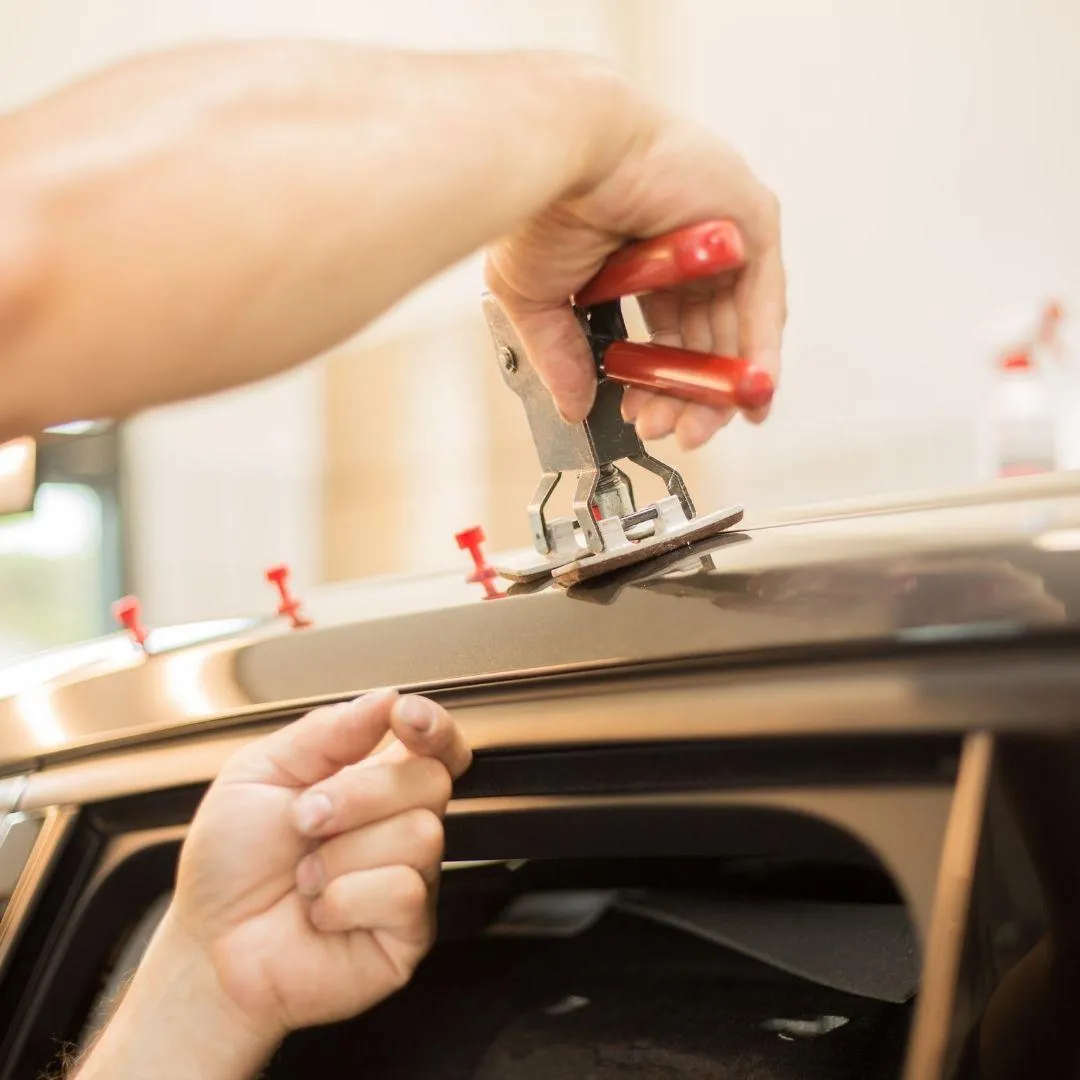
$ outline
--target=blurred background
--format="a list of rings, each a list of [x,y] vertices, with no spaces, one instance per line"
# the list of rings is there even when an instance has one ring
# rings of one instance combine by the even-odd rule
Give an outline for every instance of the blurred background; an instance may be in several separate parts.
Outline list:
[[[688,457],[663,442],[657,452],[684,471],[703,509],[738,500],[751,509],[978,482],[1002,472],[1002,457],[986,439],[1007,357],[1047,351],[1062,372],[1080,353],[1070,312],[1080,299],[1080,141],[1076,136],[1080,6],[1071,0],[571,0],[171,0],[0,0],[0,109],[12,109],[106,62],[137,52],[206,37],[319,36],[437,49],[569,48],[603,55],[663,100],[726,135],[781,198],[791,298],[784,375],[772,418],[759,430],[737,421],[706,449]],[[54,455],[33,514],[0,521],[0,660],[111,630],[109,603],[123,591],[137,591],[150,625],[262,611],[274,603],[262,572],[271,563],[288,562],[296,587],[370,574],[458,566],[455,530],[482,521],[495,549],[528,543],[523,507],[537,479],[535,456],[519,404],[502,385],[479,308],[480,263],[473,258],[435,281],[347,345],[295,373],[244,391],[154,412],[88,440],[93,451]],[[1080,412],[1057,413],[1057,446],[1040,468],[1080,467],[1069,432],[1080,432]],[[1047,303],[1060,304],[1046,329]]]

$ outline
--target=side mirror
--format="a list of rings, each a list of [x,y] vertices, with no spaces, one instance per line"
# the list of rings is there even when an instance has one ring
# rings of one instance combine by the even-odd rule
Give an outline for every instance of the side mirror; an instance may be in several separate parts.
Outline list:
[[[0,444],[0,516],[19,514],[32,510],[37,486],[37,443],[33,437],[24,437]]]

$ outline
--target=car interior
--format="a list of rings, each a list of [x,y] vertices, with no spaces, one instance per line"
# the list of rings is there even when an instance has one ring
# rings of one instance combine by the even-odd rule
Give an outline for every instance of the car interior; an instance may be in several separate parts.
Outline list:
[[[269,1080],[316,1076],[467,1080],[684,1076],[765,1080],[885,1080],[899,1075],[919,976],[918,938],[896,883],[867,848],[835,826],[796,813],[703,805],[689,797],[684,805],[654,806],[601,799],[554,811],[535,798],[516,810],[450,816],[437,945],[407,988],[361,1018],[291,1035],[264,1072]],[[6,1049],[0,1076],[32,1078],[86,1046],[109,1014],[167,905],[180,843],[204,788],[195,787],[103,802],[81,811],[33,922],[53,939],[20,963],[40,963],[33,996],[0,1004],[19,1016],[24,1039]],[[412,1036],[422,1014],[424,1039]]]
[[[902,1061],[917,973],[915,942],[902,905],[882,875],[839,867],[731,866],[718,859],[598,859],[458,865],[447,872],[442,903],[440,942],[409,987],[364,1017],[290,1036],[263,1075],[272,1079],[364,1076],[458,1080],[581,1078],[753,1077],[767,1080],[895,1077]],[[812,980],[731,946],[720,931],[728,913],[755,910],[764,931],[764,911],[797,934],[833,923],[832,942],[851,945],[851,921],[874,927],[873,944],[862,934],[855,955],[845,955]],[[163,893],[117,944],[114,961],[102,970],[98,994],[79,1042],[91,1040],[137,961],[169,896]],[[425,1016],[424,1039],[414,1038],[417,1016]],[[838,988],[849,981],[862,993]]]

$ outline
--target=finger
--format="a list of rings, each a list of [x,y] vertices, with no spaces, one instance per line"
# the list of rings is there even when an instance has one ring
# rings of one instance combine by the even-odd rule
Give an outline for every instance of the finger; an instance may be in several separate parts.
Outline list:
[[[325,932],[372,931],[386,930],[417,943],[426,943],[433,929],[428,885],[416,870],[401,864],[354,872],[335,879],[311,905],[309,916],[315,928]]]
[[[507,302],[504,306],[539,377],[552,396],[562,417],[573,424],[586,418],[594,403],[596,388],[596,365],[582,330],[569,303],[557,306],[534,306],[529,303]]]
[[[401,814],[330,839],[304,858],[297,866],[296,881],[298,891],[305,896],[317,896],[335,879],[354,872],[392,865],[405,865],[419,872],[429,885],[434,885],[438,879],[444,847],[444,833],[442,821],[433,811],[425,808],[415,808]]]
[[[685,407],[684,403],[673,398],[661,395],[654,395],[641,410],[636,421],[636,429],[639,437],[643,440],[652,440],[662,438],[670,434],[675,428],[678,418]]]
[[[728,290],[718,293],[713,299],[709,313],[711,330],[715,354],[723,356],[738,356],[740,347],[739,332],[739,319],[733,293]]]
[[[660,438],[670,432],[679,406],[670,404],[670,399],[640,388],[628,388],[624,393],[622,408],[623,419],[636,425],[638,437],[642,439]],[[649,341],[655,344],[679,346],[683,345],[680,321],[682,297],[677,291],[664,290],[638,297],[638,302],[642,317],[649,332]],[[653,417],[642,425],[642,416]],[[659,434],[651,434],[655,429]]]
[[[352,701],[322,707],[266,737],[250,744],[237,753],[222,772],[222,781],[246,781],[278,784],[284,786],[307,787],[364,758],[374,750],[390,729],[392,708],[398,697],[396,690],[388,689],[374,692]]]
[[[641,409],[654,395],[649,391],[635,387],[627,387],[624,392],[621,404],[621,413],[623,420],[630,424],[634,423]]]
[[[709,351],[719,355],[734,356],[738,349],[738,318],[733,296],[726,288],[722,288],[709,298],[704,308],[698,303],[684,304],[684,338],[689,333],[702,340],[708,335]],[[674,432],[678,445],[685,451],[695,449],[703,445],[721,428],[727,425],[735,414],[735,408],[715,409],[699,404],[688,404],[677,417]],[[697,326],[687,330],[691,320],[700,320],[703,316],[709,326],[707,332]]]
[[[728,424],[735,414],[735,409],[716,410],[703,405],[694,403],[688,405],[677,419],[674,432],[678,444],[683,451],[693,450],[705,444],[720,429]]]
[[[419,756],[372,766],[361,764],[348,767],[304,792],[293,803],[293,818],[295,826],[302,835],[314,838],[327,837],[383,820],[414,807],[425,807],[441,815],[445,810],[450,797],[452,782],[446,767],[433,757]]]
[[[391,722],[394,733],[405,747],[414,754],[434,758],[445,766],[452,778],[458,778],[471,764],[472,752],[463,732],[444,708],[427,698],[415,695],[409,695],[400,698],[392,705]]]
[[[707,293],[686,293],[682,299],[679,328],[683,348],[703,353],[714,352],[713,330],[711,320],[713,297]]]
[[[786,290],[785,275],[778,241],[766,250],[746,268],[735,289],[735,297],[739,326],[739,353],[750,362],[765,367],[777,380],[781,364],[780,352],[784,325],[786,320]]]
[[[642,317],[649,332],[649,340],[656,344],[679,346],[683,344],[681,332],[681,312],[682,298],[679,292],[671,290],[664,290],[639,297],[638,302]]]

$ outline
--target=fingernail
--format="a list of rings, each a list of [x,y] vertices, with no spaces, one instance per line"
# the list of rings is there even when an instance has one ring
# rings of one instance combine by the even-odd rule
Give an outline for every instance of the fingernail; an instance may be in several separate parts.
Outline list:
[[[317,855],[313,854],[304,858],[297,867],[296,878],[297,888],[301,895],[308,896],[316,896],[322,891],[324,882],[321,861]]]
[[[397,697],[398,691],[392,687],[380,687],[367,692],[356,699],[359,702],[364,702],[372,704],[376,704],[385,700],[391,700]]]
[[[396,707],[396,713],[399,719],[420,734],[424,734],[431,730],[435,720],[433,708],[429,702],[419,696],[408,696],[401,699]]]
[[[300,832],[306,834],[311,834],[326,822],[331,815],[332,807],[330,800],[327,795],[319,792],[309,792],[300,796],[295,803],[294,814],[297,827]]]
[[[647,415],[639,418],[636,422],[636,430],[639,438],[644,441],[650,441],[661,437],[661,434],[667,434],[667,431],[661,431],[661,427]]]

